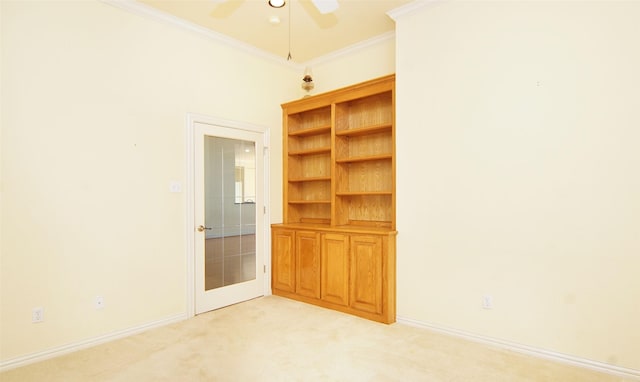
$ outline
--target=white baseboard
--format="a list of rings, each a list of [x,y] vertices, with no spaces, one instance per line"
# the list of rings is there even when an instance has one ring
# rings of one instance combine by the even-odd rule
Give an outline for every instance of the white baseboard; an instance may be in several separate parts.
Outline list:
[[[538,348],[475,334],[451,328],[444,327],[407,318],[400,317],[396,317],[398,323],[442,333],[462,338],[471,341],[478,342],[529,355],[589,369],[615,375],[640,381],[640,370],[630,369],[595,361]]]
[[[630,369],[560,353],[475,334],[455,329],[440,326],[402,317],[397,317],[398,323],[434,331],[462,338],[468,340],[482,343],[521,353],[585,368],[640,381],[640,370]],[[7,360],[0,363],[0,372],[63,355],[136,334],[155,328],[182,321],[188,318],[187,314],[180,314],[171,317],[86,340]]]
[[[155,328],[182,321],[189,317],[184,313],[123,330],[58,347],[35,353],[10,359],[0,362],[0,372],[12,369],[59,356],[80,350],[95,346],[104,343],[136,334]]]

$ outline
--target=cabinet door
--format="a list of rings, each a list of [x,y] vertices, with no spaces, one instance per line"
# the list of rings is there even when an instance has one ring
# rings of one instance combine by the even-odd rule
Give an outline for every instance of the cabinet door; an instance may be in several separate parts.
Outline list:
[[[295,265],[295,230],[272,229],[272,288],[275,289],[290,292],[295,292],[295,280],[296,276]]]
[[[296,272],[296,293],[300,295],[320,299],[320,234],[316,232],[297,231],[295,236],[297,269]]]
[[[348,305],[349,278],[349,235],[332,233],[322,234],[321,291],[321,299],[329,302],[346,306]]]
[[[350,244],[351,275],[350,288],[351,307],[359,310],[377,314],[382,313],[382,267],[383,263],[382,254],[382,238],[377,236],[359,236],[355,235],[351,237]]]

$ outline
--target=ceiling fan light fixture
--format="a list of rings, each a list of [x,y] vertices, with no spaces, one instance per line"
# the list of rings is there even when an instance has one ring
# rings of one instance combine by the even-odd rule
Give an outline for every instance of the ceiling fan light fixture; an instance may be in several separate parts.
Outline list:
[[[339,6],[338,1],[336,0],[311,0],[321,14],[325,14],[333,12],[337,10]]]
[[[286,0],[268,0],[268,5],[274,8],[280,8],[284,6],[286,2],[284,1]]]

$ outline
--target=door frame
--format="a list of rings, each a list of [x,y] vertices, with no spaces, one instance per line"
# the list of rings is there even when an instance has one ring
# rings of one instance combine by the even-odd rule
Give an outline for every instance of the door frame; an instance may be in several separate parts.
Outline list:
[[[270,128],[245,122],[229,120],[195,113],[187,113],[186,120],[186,183],[185,187],[186,195],[185,233],[186,245],[186,266],[187,317],[195,317],[195,234],[196,230],[195,213],[195,127],[197,123],[213,125],[229,129],[255,132],[263,135],[264,151],[263,161],[264,165],[263,199],[264,203],[263,209],[264,229],[264,246],[263,250],[264,256],[265,273],[263,289],[264,295],[270,294],[270,274],[271,270],[270,241],[269,229],[270,225],[270,149]],[[256,206],[258,214],[261,206]]]

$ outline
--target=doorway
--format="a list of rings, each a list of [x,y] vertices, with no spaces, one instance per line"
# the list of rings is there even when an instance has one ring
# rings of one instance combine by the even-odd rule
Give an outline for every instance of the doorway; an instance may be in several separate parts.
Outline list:
[[[193,218],[188,226],[192,259],[192,282],[193,287],[191,316],[264,295],[267,291],[265,282],[266,262],[266,229],[268,222],[266,212],[268,159],[265,145],[266,129],[254,126],[200,116],[189,116],[189,128],[192,153],[190,167],[193,200],[189,203]]]

